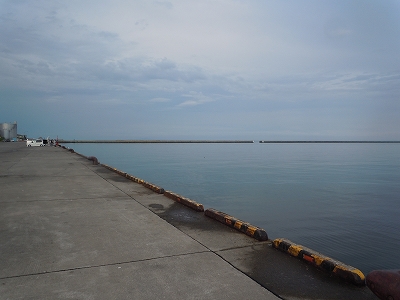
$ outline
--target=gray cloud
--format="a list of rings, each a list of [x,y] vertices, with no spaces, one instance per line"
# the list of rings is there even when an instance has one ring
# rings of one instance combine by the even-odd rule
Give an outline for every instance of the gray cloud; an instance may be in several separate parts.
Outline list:
[[[212,2],[180,1],[104,1],[101,5],[93,1],[1,1],[0,6],[0,102],[8,111],[1,110],[0,117],[5,120],[27,118],[32,110],[39,109],[49,115],[59,115],[58,122],[68,122],[71,116],[80,115],[83,107],[86,115],[78,119],[86,129],[89,123],[111,113],[118,122],[112,122],[111,128],[126,128],[126,122],[133,122],[132,128],[149,128],[144,134],[155,136],[160,128],[171,138],[187,135],[199,136],[220,134],[257,136],[265,140],[269,135],[287,137],[325,136],[336,137],[362,137],[400,139],[399,133],[393,127],[400,128],[400,122],[394,117],[399,110],[400,63],[399,59],[400,5],[395,1],[311,1],[262,2],[258,3],[224,0]],[[60,124],[59,133],[68,134]],[[46,129],[44,123],[37,131]],[[176,117],[183,122],[175,123]]]

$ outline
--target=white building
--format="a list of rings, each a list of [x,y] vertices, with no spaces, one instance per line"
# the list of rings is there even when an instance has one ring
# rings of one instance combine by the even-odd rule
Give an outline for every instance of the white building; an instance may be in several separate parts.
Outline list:
[[[0,123],[0,136],[7,140],[7,139],[11,140],[12,139],[17,139],[17,122],[13,122],[15,123]]]

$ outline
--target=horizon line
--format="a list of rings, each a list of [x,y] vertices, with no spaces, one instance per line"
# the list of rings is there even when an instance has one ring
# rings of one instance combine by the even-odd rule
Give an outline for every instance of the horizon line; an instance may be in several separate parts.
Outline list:
[[[59,139],[58,141],[61,143],[256,143],[254,140],[163,140],[159,139],[151,140],[132,140],[128,139],[124,140],[83,140]],[[392,140],[336,140],[261,140],[257,142],[260,143],[400,143],[400,141]]]

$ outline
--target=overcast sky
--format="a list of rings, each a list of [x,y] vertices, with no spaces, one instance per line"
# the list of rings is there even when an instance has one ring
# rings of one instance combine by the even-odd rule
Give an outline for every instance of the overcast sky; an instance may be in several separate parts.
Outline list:
[[[181,0],[163,1],[141,0],[0,0],[0,122],[18,122],[18,132],[33,137],[46,136],[70,139],[160,139],[333,140],[400,140],[400,1],[382,0],[316,0],[312,1],[232,0]]]

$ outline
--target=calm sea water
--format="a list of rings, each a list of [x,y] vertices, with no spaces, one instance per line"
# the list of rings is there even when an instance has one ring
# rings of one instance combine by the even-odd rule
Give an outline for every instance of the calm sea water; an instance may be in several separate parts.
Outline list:
[[[400,268],[400,144],[253,144],[64,144],[87,156],[95,156],[104,163],[201,203],[207,208],[214,208],[265,229],[271,239],[283,237],[360,269],[366,274],[372,270]]]

